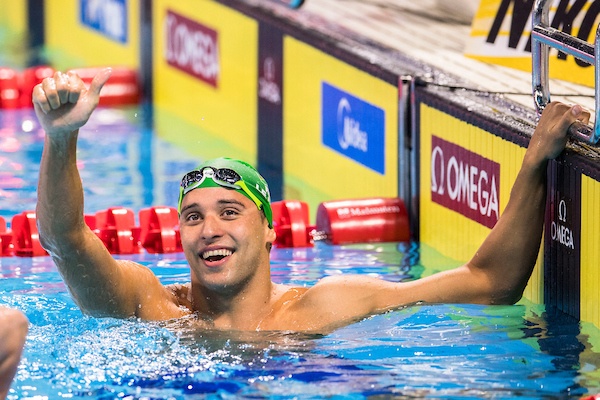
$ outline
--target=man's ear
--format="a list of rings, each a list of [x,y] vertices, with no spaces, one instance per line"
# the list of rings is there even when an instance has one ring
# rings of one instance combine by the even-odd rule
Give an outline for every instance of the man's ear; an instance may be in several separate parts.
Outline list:
[[[274,243],[276,239],[277,236],[274,228],[271,228],[267,226],[268,231],[267,236],[267,241],[269,241],[272,243]]]
[[[272,248],[273,244],[275,241],[277,236],[274,228],[270,228],[267,223],[264,228],[268,230],[268,232],[266,234],[266,240],[268,248],[269,251]]]

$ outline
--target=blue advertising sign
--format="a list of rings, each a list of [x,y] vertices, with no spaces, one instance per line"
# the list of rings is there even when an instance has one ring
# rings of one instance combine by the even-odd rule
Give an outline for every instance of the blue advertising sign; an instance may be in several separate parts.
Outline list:
[[[381,174],[385,174],[385,114],[384,110],[322,81],[322,143],[326,146],[351,159]]]
[[[97,31],[103,35],[113,40],[123,43],[127,43],[127,24],[128,20],[127,15],[127,7],[126,0],[80,0],[80,22],[85,26]]]

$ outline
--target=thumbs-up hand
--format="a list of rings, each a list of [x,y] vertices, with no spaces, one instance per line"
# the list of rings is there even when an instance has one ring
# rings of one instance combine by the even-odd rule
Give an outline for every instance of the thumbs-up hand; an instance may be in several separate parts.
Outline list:
[[[37,117],[46,134],[52,136],[74,132],[83,126],[99,103],[100,91],[109,78],[112,72],[109,67],[99,72],[92,81],[88,89],[81,78],[76,74],[72,72],[65,73],[57,72],[51,77],[46,78],[33,89],[32,100]]]

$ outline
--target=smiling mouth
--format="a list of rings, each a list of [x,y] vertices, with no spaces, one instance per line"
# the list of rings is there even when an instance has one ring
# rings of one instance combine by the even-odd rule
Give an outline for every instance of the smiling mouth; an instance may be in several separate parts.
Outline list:
[[[218,261],[234,253],[230,250],[224,249],[218,249],[216,250],[212,250],[206,251],[201,254],[201,258],[206,261]]]

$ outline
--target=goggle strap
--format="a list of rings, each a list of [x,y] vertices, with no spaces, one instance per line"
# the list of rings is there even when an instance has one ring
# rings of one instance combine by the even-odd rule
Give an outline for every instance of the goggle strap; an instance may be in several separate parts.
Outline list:
[[[255,203],[259,210],[263,210],[263,205],[261,201],[253,194],[247,186],[245,181],[241,180],[237,182],[236,181],[236,185],[240,186],[241,189],[249,196],[251,200]]]

